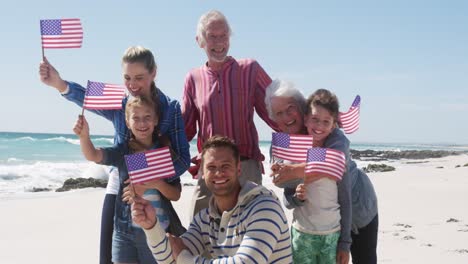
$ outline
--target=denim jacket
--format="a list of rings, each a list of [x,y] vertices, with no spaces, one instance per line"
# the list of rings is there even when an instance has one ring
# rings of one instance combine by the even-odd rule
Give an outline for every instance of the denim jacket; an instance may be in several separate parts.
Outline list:
[[[182,175],[190,166],[190,161],[189,144],[186,137],[183,120],[182,121],[180,105],[177,100],[172,100],[162,93],[160,89],[156,88],[158,96],[160,112],[161,114],[158,125],[160,134],[168,136],[171,143],[171,146],[177,156],[173,158],[174,167],[177,175],[178,176]],[[112,122],[115,130],[114,141],[115,144],[120,144],[125,142],[128,133],[128,129],[125,122],[125,108],[128,97],[125,97],[122,102],[122,108],[118,110],[89,110],[92,112],[102,116]],[[69,90],[67,94],[62,94],[66,99],[82,107],[85,93],[85,88],[78,84],[73,82],[67,82]]]

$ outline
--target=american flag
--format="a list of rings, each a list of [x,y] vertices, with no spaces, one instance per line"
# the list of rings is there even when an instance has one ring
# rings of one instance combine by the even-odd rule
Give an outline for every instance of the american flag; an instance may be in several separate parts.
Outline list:
[[[350,134],[354,132],[359,129],[359,119],[360,107],[361,99],[359,95],[357,95],[350,108],[348,112],[344,113],[340,113],[339,117],[341,125],[341,126],[344,130],[346,134]]]
[[[48,19],[44,20],[40,20],[41,33],[42,39],[42,47],[45,49],[51,49],[74,48],[81,48],[83,37],[83,31],[80,19]]]
[[[125,159],[127,166],[130,179],[133,184],[142,183],[156,179],[166,178],[174,176],[175,172],[172,160],[170,151],[168,147],[161,148],[129,155],[125,155]]]
[[[120,85],[110,84],[98,82],[88,81],[87,89],[85,95],[83,106],[86,109],[122,109],[122,100],[125,95],[125,88]]]
[[[311,148],[313,143],[313,139],[311,135],[296,135],[284,133],[272,133],[272,156],[285,160],[296,162],[305,162],[307,154],[307,149]]]
[[[341,180],[345,170],[346,159],[344,153],[340,151],[332,149],[324,148],[310,148],[307,152],[307,163],[305,169],[306,174],[316,173],[323,174],[337,178],[339,180]]]

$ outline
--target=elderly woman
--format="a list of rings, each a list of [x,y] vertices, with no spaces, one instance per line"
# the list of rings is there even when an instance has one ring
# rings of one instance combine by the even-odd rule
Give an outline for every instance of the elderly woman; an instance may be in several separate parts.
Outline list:
[[[341,231],[338,243],[337,263],[348,263],[350,249],[353,263],[377,263],[376,251],[378,226],[377,198],[371,182],[365,173],[359,169],[346,150],[347,167],[342,181],[338,182],[338,201],[340,205],[341,225]],[[304,114],[307,107],[305,97],[290,83],[276,80],[267,88],[265,101],[270,117],[277,123],[281,131],[292,134],[306,134],[307,130],[304,121]],[[274,181],[276,185],[285,189],[284,204],[289,208],[301,206],[303,202],[295,194],[295,185],[304,178],[304,164],[273,164],[271,169],[275,176]],[[323,147],[341,150],[342,148],[349,149],[349,142],[340,129],[336,128],[326,140]],[[306,179],[306,182],[315,179]]]

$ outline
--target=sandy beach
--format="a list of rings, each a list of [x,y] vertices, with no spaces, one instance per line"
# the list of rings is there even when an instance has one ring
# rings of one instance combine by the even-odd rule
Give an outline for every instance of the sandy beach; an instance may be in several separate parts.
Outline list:
[[[379,218],[380,222],[378,248],[379,263],[468,263],[468,211],[465,206],[468,199],[468,167],[462,166],[468,163],[468,154],[464,155],[414,161],[406,160],[383,162],[395,167],[395,171],[369,174],[377,193],[379,201]],[[61,193],[54,192],[21,194],[0,197],[0,210],[3,216],[0,221],[0,262],[8,264],[27,263],[97,263],[98,257],[101,206],[105,190],[92,188]],[[181,199],[174,205],[183,223],[187,226],[189,219],[189,209],[193,186],[184,186]],[[266,176],[263,184],[276,192],[278,196],[282,196],[281,190],[276,188]],[[286,211],[290,221],[292,211]]]

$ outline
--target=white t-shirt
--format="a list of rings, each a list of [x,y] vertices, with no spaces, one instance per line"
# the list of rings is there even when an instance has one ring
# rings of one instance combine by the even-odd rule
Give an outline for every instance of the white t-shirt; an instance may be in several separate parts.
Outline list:
[[[337,182],[331,179],[325,177],[306,185],[307,198],[304,204],[301,206],[294,208],[293,213],[293,227],[302,232],[317,235],[323,235],[333,233],[340,230],[340,207],[338,203],[338,193]]]
[[[118,194],[119,186],[119,176],[118,169],[114,167],[109,167],[108,176],[108,183],[106,189],[106,194],[111,194],[116,195]]]

